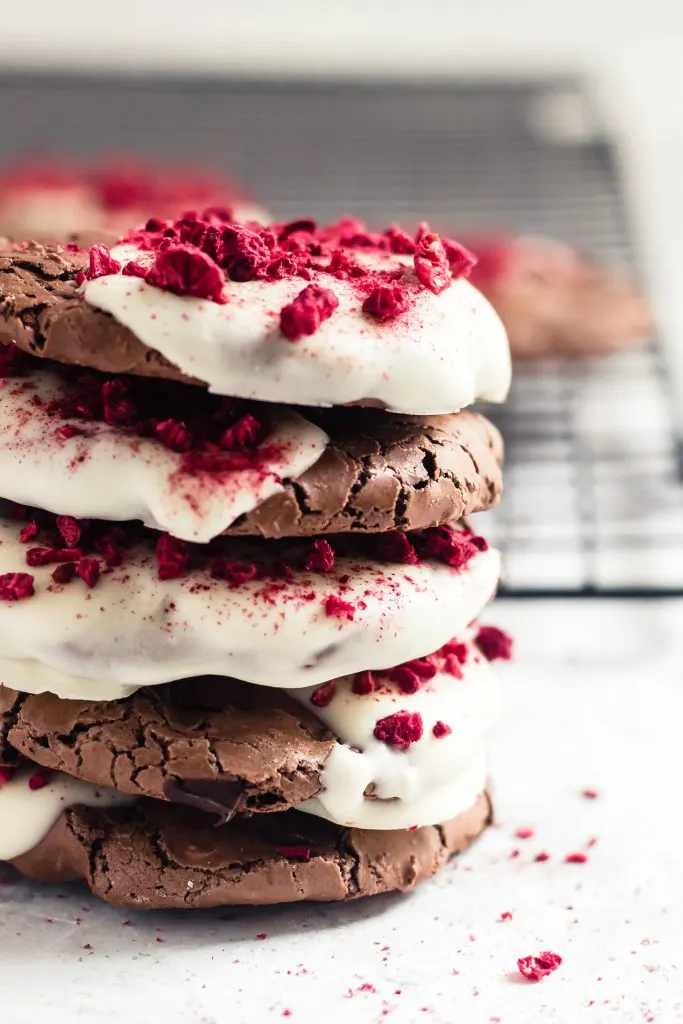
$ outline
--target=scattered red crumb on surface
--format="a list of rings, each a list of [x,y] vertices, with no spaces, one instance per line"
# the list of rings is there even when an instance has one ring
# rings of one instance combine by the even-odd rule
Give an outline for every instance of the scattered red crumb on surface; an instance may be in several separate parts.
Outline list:
[[[34,576],[30,574],[21,572],[0,574],[0,601],[19,601],[30,597],[35,593],[34,586]]]
[[[12,768],[4,766],[0,766],[0,786],[1,786],[9,782],[13,778],[14,772]]]
[[[520,855],[520,850],[516,848],[511,851],[510,855],[510,859],[515,859],[519,857]]]
[[[508,922],[506,921],[510,921],[514,918],[513,917],[512,913],[508,911],[505,911],[501,913],[500,917],[501,921]]]
[[[302,337],[313,335],[324,321],[330,318],[339,305],[339,300],[332,290],[315,285],[309,285],[300,292],[291,303],[283,307],[280,313],[280,329],[285,338],[293,342],[298,340]]]
[[[522,839],[526,840],[532,838],[535,834],[533,829],[526,827],[516,829],[514,834],[516,838]]]
[[[435,738],[441,738],[451,734],[452,730],[451,727],[442,721],[437,721],[432,728],[432,732]]]
[[[257,933],[255,937],[256,937],[257,940],[264,940],[268,938],[268,933],[262,932],[261,933]]]
[[[555,971],[562,963],[562,958],[556,953],[550,951],[540,952],[537,956],[527,956],[518,959],[517,964],[519,970],[523,977],[531,981],[539,981]]]
[[[564,857],[565,863],[574,864],[581,864],[585,863],[588,859],[587,855],[582,852],[573,852],[568,854]]]
[[[333,680],[318,687],[312,694],[310,698],[311,703],[318,707],[324,707],[329,705],[336,694],[336,682]]]
[[[586,847],[590,848],[594,847],[597,843],[598,842],[597,838],[593,837],[591,837],[586,843]]]
[[[310,861],[311,855],[311,848],[303,845],[278,846],[278,850],[281,854],[289,859],[305,862]]]
[[[590,800],[594,800],[598,798],[599,794],[597,790],[591,789],[584,789],[581,794],[585,798]]]
[[[535,855],[534,860],[536,862],[544,862],[550,859],[550,854],[546,851],[540,851]]]
[[[416,712],[409,712],[403,709],[377,721],[372,734],[381,742],[398,749],[405,749],[415,742],[419,741],[423,734],[423,724],[421,715]]]

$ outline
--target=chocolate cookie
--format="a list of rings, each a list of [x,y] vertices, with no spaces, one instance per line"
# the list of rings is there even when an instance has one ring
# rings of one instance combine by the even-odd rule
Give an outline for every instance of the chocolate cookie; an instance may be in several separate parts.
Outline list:
[[[213,827],[213,819],[193,810],[145,800],[133,806],[108,810],[77,806],[63,812],[44,839],[29,852],[13,859],[18,869],[28,877],[49,883],[83,879],[97,896],[114,905],[145,909],[214,907],[224,905],[259,905],[305,901],[341,901],[393,891],[406,891],[438,872],[451,855],[464,851],[492,820],[491,798],[484,793],[470,810],[443,824],[393,832],[344,829],[294,811],[243,820],[239,818],[220,828]]]
[[[472,257],[456,243],[421,228],[414,239],[394,227],[381,234],[368,232],[363,224],[345,221],[323,228],[308,220],[262,227],[234,222],[210,210],[170,222],[153,220],[110,250],[100,244],[86,253],[29,244],[0,252],[0,340],[13,341],[26,351],[62,362],[119,374],[153,376],[194,384],[202,382],[216,395],[308,406],[367,405],[414,416],[457,412],[479,399],[503,401],[510,383],[509,351],[504,329],[488,303],[466,280]]]
[[[112,245],[134,224],[143,224],[150,216],[175,217],[184,211],[211,206],[229,208],[238,219],[266,221],[266,212],[244,196],[235,184],[205,170],[182,168],[164,163],[157,165],[142,162],[136,157],[73,167],[55,159],[17,161],[0,173],[0,232],[19,240],[28,238],[52,242],[67,242],[75,233],[83,245],[105,242]]]
[[[314,796],[321,788],[320,777],[324,763],[337,740],[314,715],[281,691],[228,680],[207,677],[139,691],[124,700],[110,702],[65,700],[48,693],[29,696],[0,685],[0,763],[14,765],[18,752],[44,767],[135,796],[146,796],[199,807],[225,822],[236,813],[281,811]]]
[[[221,533],[268,537],[418,529],[452,521],[496,505],[501,493],[502,440],[495,427],[475,412],[416,418],[367,409],[297,410],[223,398],[195,388],[154,380],[87,373],[29,356],[14,346],[0,346],[0,374],[8,379],[0,409],[0,472],[4,481],[3,497],[63,514],[96,519],[139,519],[182,540],[208,542]]]
[[[472,273],[472,282],[485,294],[500,316],[507,330],[513,358],[520,359],[554,356],[579,357],[604,355],[643,344],[652,332],[653,320],[647,301],[626,279],[585,259],[569,247],[550,240],[535,238],[519,238],[488,242],[471,242],[479,261]]]

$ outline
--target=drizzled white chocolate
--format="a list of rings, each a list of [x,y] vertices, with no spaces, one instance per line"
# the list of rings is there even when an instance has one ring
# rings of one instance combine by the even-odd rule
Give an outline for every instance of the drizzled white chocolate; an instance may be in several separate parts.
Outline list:
[[[190,473],[183,471],[183,456],[166,448],[158,439],[138,437],[105,423],[61,420],[47,413],[47,403],[65,398],[66,384],[54,370],[34,369],[27,376],[0,381],[0,497],[60,514],[117,521],[140,519],[148,526],[168,532],[183,540],[205,543],[219,535],[239,517],[282,489],[284,480],[298,477],[317,461],[325,449],[328,438],[323,431],[294,412],[275,408],[270,415],[273,429],[261,447],[265,455],[250,468],[218,473]],[[57,429],[65,423],[74,422],[82,433],[70,438],[59,437]]]
[[[279,331],[279,311],[296,297],[306,282],[297,277],[273,281],[225,282],[225,304],[170,293],[151,286],[141,279],[120,274],[102,276],[84,284],[85,301],[113,315],[142,341],[189,375],[205,381],[214,393],[269,401],[324,406],[372,400],[395,412],[422,414],[455,413],[478,399],[503,402],[510,384],[510,359],[505,329],[487,300],[464,279],[454,280],[439,296],[419,287],[410,259],[399,255],[353,252],[354,259],[373,269],[405,269],[405,281],[413,296],[410,309],[392,320],[380,322],[362,312],[363,295],[350,283],[313,270],[312,283],[334,290],[340,305],[312,336],[289,342]],[[131,260],[148,264],[154,255],[127,244],[112,248],[112,256],[123,264]]]
[[[315,713],[340,739],[324,766],[321,793],[297,807],[302,811],[322,816],[338,824],[371,829],[397,829],[449,820],[473,805],[486,784],[488,738],[499,717],[500,692],[496,675],[474,646],[470,645],[461,680],[442,671],[424,683],[415,694],[402,694],[396,684],[386,681],[380,691],[360,696],[352,692],[353,676],[336,681],[336,694],[326,707],[312,706],[310,699],[315,687],[292,691],[292,696]],[[377,721],[402,710],[421,715],[423,736],[404,750],[390,746],[373,736]],[[437,738],[432,730],[438,721],[451,731]]]
[[[10,860],[31,851],[43,840],[64,810],[79,804],[94,807],[111,807],[131,804],[136,799],[110,788],[95,786],[59,772],[44,773],[34,765],[27,765],[16,771],[10,780],[0,784],[0,860]],[[31,789],[28,781],[37,772],[46,776],[48,782],[40,788]]]

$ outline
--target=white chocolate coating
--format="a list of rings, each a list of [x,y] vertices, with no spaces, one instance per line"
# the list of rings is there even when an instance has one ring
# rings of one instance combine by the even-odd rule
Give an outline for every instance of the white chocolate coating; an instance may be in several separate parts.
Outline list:
[[[323,406],[374,400],[394,412],[423,415],[456,412],[477,400],[504,401],[510,384],[511,367],[507,338],[502,323],[486,299],[464,279],[454,280],[439,296],[421,288],[408,258],[391,255],[367,254],[353,250],[353,258],[377,269],[405,268],[405,282],[413,295],[412,307],[401,316],[383,323],[362,312],[363,297],[352,283],[313,271],[312,283],[334,291],[340,305],[312,336],[289,342],[279,331],[279,311],[299,294],[306,283],[297,277],[273,281],[225,282],[226,304],[176,295],[151,286],[140,279],[119,274],[103,276],[84,284],[85,301],[113,315],[151,349],[158,351],[187,374],[206,382],[213,393],[268,401]],[[132,259],[146,264],[154,257],[128,244],[112,248],[112,255],[123,264]]]
[[[101,422],[63,421],[33,403],[37,395],[45,404],[68,393],[63,380],[51,369],[34,369],[28,376],[0,381],[0,497],[60,514],[120,521],[139,519],[149,526],[186,540],[205,544],[221,533],[237,519],[283,488],[283,480],[299,476],[319,459],[329,439],[323,431],[290,410],[272,410],[273,429],[263,445],[273,453],[257,467],[232,472],[191,474],[182,470],[183,456],[170,450],[155,438],[141,438]],[[58,437],[56,430],[66,422],[77,426],[86,433],[69,438]]]
[[[389,667],[439,648],[477,616],[497,587],[501,560],[495,550],[479,552],[459,571],[434,561],[408,566],[339,557],[331,574],[296,573],[290,582],[249,581],[235,590],[201,570],[181,579],[159,581],[156,563],[146,550],[131,551],[123,565],[103,575],[91,591],[79,578],[62,587],[51,582],[52,565],[28,570],[16,522],[0,521],[0,573],[30,571],[35,577],[35,596],[16,602],[0,601],[0,680],[15,689],[86,699],[116,699],[142,687],[205,674],[230,676],[254,683],[286,688],[301,687],[302,680],[313,685],[354,672]],[[353,619],[326,615],[325,600],[332,595],[356,606]]]
[[[296,808],[326,818],[340,825],[372,829],[395,829],[432,824],[450,819],[472,806],[485,787],[487,775],[487,749],[489,736],[499,717],[500,692],[496,675],[474,646],[470,648],[462,679],[440,672],[413,694],[403,694],[394,683],[385,684],[381,691],[359,696],[351,691],[353,676],[338,681],[336,695],[327,707],[313,707],[309,700],[314,687],[291,692],[293,697],[311,709],[340,739],[327,761],[323,773],[323,791]],[[402,710],[421,714],[424,728],[422,738],[402,751],[377,740],[372,732],[378,720]],[[431,733],[436,721],[445,722],[452,731],[439,739]],[[364,796],[367,787],[374,784],[374,796],[370,799]]]
[[[62,813],[70,807],[77,805],[108,807],[132,804],[136,799],[109,788],[96,786],[59,772],[48,773],[48,783],[41,788],[33,790],[29,789],[29,777],[39,770],[35,765],[21,767],[10,781],[0,784],[0,860],[10,860],[26,853],[35,848],[48,833]]]

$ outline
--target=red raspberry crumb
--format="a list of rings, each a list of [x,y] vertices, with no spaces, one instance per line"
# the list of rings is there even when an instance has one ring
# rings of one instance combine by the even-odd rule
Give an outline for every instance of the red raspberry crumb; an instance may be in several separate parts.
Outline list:
[[[534,861],[539,863],[544,862],[550,859],[550,854],[546,851],[541,851],[534,856]]]
[[[278,847],[278,851],[284,856],[292,860],[296,860],[304,862],[310,861],[311,855],[311,848],[303,845],[288,845]]]
[[[142,278],[146,277],[149,269],[136,261],[130,261],[123,266],[122,273],[125,276],[130,276]]]
[[[92,280],[99,277],[119,273],[121,269],[121,264],[111,256],[108,246],[101,244],[90,247],[89,254],[89,266],[85,274],[86,280]]]
[[[46,769],[40,769],[31,775],[28,780],[28,788],[32,791],[36,791],[41,789],[48,785],[51,772]]]
[[[380,535],[376,538],[375,551],[376,557],[382,560],[404,564],[419,564],[419,558],[415,549],[405,533],[395,531]]]
[[[416,250],[416,242],[396,224],[392,224],[384,233],[384,237],[388,240],[389,248],[392,253],[410,255],[414,254]]]
[[[1,786],[11,781],[14,775],[14,769],[4,766],[0,766],[0,786]]]
[[[247,413],[239,419],[222,433],[219,444],[222,449],[230,451],[240,451],[257,447],[264,437],[266,432],[265,425],[251,414]]]
[[[488,546],[485,539],[448,526],[442,526],[425,530],[421,540],[423,547],[422,553],[425,557],[437,559],[456,569],[460,569],[470,561],[478,552],[486,550]]]
[[[512,912],[506,911],[501,913],[500,917],[501,921],[511,921],[513,918]]]
[[[501,660],[511,660],[513,643],[511,636],[494,626],[481,626],[474,642],[488,661]]]
[[[57,528],[67,548],[76,548],[81,538],[81,526],[75,518],[70,516],[58,515],[56,519]]]
[[[102,386],[101,393],[103,404],[103,419],[109,426],[127,425],[132,423],[138,415],[138,409],[130,394],[130,386],[126,381],[119,379],[107,380]]]
[[[19,572],[0,574],[0,601],[16,601],[28,598],[34,594],[34,576],[26,573]]]
[[[516,838],[523,839],[529,839],[533,837],[534,833],[533,829],[527,827],[516,829],[514,834]]]
[[[357,608],[352,604],[343,600],[335,595],[330,595],[324,602],[325,613],[327,617],[345,618],[349,620],[353,619]]]
[[[187,542],[172,537],[168,534],[162,534],[157,542],[156,551],[156,557],[158,568],[158,575],[161,580],[169,580],[181,577],[187,572],[190,556],[190,548]]]
[[[409,298],[406,289],[398,285],[377,285],[367,296],[362,305],[362,311],[382,322],[396,317],[405,312],[409,306]]]
[[[432,732],[435,738],[441,738],[451,734],[452,730],[451,727],[442,721],[437,721],[433,727]]]
[[[366,670],[356,674],[351,687],[353,693],[357,695],[365,695],[375,691],[377,688],[377,683],[372,671]]]
[[[416,712],[412,713],[405,710],[401,710],[376,722],[373,732],[374,737],[381,742],[399,749],[407,749],[411,744],[420,740],[423,734],[423,724],[421,715]]]
[[[319,707],[325,707],[329,705],[336,694],[336,682],[333,680],[317,688],[312,694],[310,700],[313,705]]]
[[[329,572],[333,568],[335,561],[335,553],[328,541],[322,538],[314,540],[312,547],[312,551],[307,557],[304,564],[307,571],[312,572]]]
[[[296,341],[305,336],[313,335],[318,329],[323,321],[331,317],[338,306],[339,300],[333,291],[316,285],[309,285],[302,290],[291,303],[283,307],[280,313],[280,331],[290,341]]]
[[[566,855],[564,859],[565,863],[572,864],[582,864],[587,862],[588,858],[586,854],[582,852],[574,852]]]
[[[457,279],[461,277],[468,278],[472,270],[477,263],[477,257],[465,247],[450,239],[443,239],[443,243],[449,265],[452,278]]]
[[[54,582],[61,585],[66,584],[72,580],[76,574],[76,566],[74,562],[67,562],[58,565],[51,574],[51,577]]]
[[[21,543],[27,543],[36,537],[39,532],[39,528],[36,521],[32,519],[21,531],[19,537]]]
[[[255,578],[258,572],[256,564],[250,563],[245,563],[234,560],[229,560],[222,558],[217,558],[212,562],[211,569],[211,574],[213,578],[224,580],[233,588],[241,586],[244,583]]]
[[[166,419],[156,424],[155,428],[155,434],[164,445],[168,449],[175,452],[184,453],[188,452],[193,446],[193,438],[187,426],[184,422],[173,419]]]
[[[256,935],[256,939],[261,941],[267,939],[268,937],[268,933],[261,932],[263,933],[259,933]]]
[[[79,559],[75,567],[76,574],[86,583],[89,589],[95,587],[100,577],[100,560],[92,557],[84,557]]]
[[[178,295],[206,299],[219,304],[227,303],[227,299],[223,293],[224,279],[219,267],[212,258],[200,250],[188,244],[180,244],[157,251],[154,262],[147,274],[146,281],[151,285]]]
[[[538,954],[538,956],[529,956],[518,959],[517,964],[520,973],[527,979],[531,981],[539,981],[556,970],[562,963],[562,958],[557,954],[550,951],[546,951]]]
[[[582,796],[587,799],[593,800],[598,798],[599,795],[597,791],[592,789],[587,789],[582,791]]]
[[[414,258],[415,272],[423,287],[437,295],[442,292],[451,285],[451,271],[446,251],[440,237],[433,233],[425,233],[418,242]]]
[[[37,547],[28,549],[26,553],[26,561],[29,566],[34,567],[41,567],[49,564],[75,561],[83,556],[83,551],[79,548],[72,549],[66,548]]]
[[[64,439],[69,439],[73,437],[82,435],[83,431],[77,427],[67,424],[66,424],[59,427],[55,432],[56,435]]]

